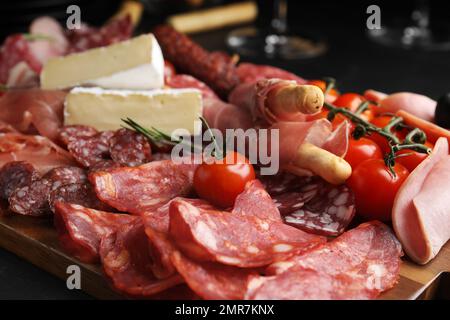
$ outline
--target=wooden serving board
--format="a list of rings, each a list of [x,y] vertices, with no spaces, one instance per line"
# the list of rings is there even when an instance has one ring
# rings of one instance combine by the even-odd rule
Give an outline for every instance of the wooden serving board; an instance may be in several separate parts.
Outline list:
[[[117,299],[124,298],[112,290],[104,277],[100,266],[81,263],[63,252],[59,245],[55,229],[53,228],[51,220],[0,214],[0,246],[27,260],[42,269],[66,281],[68,275],[66,271],[69,265],[78,265],[81,269],[81,284],[82,290],[99,299]],[[398,285],[380,296],[381,299],[432,299],[439,289],[439,285],[443,278],[450,275],[450,241],[445,246],[434,260],[425,266],[419,266],[405,259],[401,268],[401,276]]]

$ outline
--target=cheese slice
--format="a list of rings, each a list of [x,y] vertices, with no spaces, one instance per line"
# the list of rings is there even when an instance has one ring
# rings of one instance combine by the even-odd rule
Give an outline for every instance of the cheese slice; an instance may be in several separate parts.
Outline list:
[[[40,75],[41,87],[44,89],[61,89],[84,85],[99,86],[104,88],[117,89],[149,89],[162,88],[164,84],[164,61],[160,46],[155,38],[152,34],[145,34],[122,42],[103,47],[92,49],[79,53],[72,54],[67,56],[50,59],[45,65]]]
[[[178,129],[185,129],[191,134],[201,134],[201,123],[198,118],[202,115],[202,102],[201,91],[194,89],[166,89],[139,91],[101,89],[102,88],[73,88],[65,99],[64,120],[64,125],[88,125],[102,131],[107,130],[113,130],[121,128],[124,124],[121,120],[128,117],[134,120],[144,127],[149,128],[154,127],[169,135]]]

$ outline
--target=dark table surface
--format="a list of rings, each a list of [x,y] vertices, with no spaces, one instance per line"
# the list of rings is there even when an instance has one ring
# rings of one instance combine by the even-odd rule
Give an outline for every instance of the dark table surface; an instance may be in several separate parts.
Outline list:
[[[402,91],[406,90],[426,94],[436,98],[445,92],[450,90],[450,52],[431,52],[409,51],[381,47],[369,41],[363,29],[336,25],[331,28],[324,28],[330,49],[324,56],[310,60],[294,61],[272,61],[261,58],[241,58],[242,60],[270,64],[285,68],[306,78],[320,78],[324,76],[332,76],[336,78],[341,91],[353,91],[360,92],[368,88],[372,88],[387,92]],[[0,299],[89,299],[89,296],[80,291],[71,291],[66,288],[65,282],[58,279],[10,253],[0,249]],[[194,39],[207,48],[213,50],[225,50],[224,39],[229,30],[221,30],[207,33],[195,35]]]

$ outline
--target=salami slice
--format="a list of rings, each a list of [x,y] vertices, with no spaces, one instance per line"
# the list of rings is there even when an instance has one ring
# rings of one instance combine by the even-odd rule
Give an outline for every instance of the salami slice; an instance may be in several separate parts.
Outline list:
[[[158,278],[165,278],[175,273],[175,269],[173,265],[170,257],[175,248],[170,239],[168,234],[169,228],[169,215],[170,201],[168,203],[153,211],[145,212],[142,216],[147,236],[149,238],[150,250],[153,262],[152,267],[153,274]],[[194,205],[207,209],[211,209],[213,208],[210,204],[203,200],[197,199],[183,199],[186,201]]]
[[[55,209],[54,222],[58,233],[58,237],[63,248],[70,254],[83,262],[90,263],[94,263],[99,261],[99,248],[101,239],[111,233],[118,229],[126,226],[139,218],[134,216],[123,214],[117,214],[91,209],[75,204],[60,202],[55,202]]]
[[[107,171],[122,167],[120,164],[112,160],[103,160],[96,163],[88,169],[88,176],[96,172]]]
[[[178,74],[171,77],[166,80],[166,85],[172,88],[192,88],[200,90],[204,99],[206,98],[219,99],[212,89],[208,87],[205,83],[189,75],[182,74]]]
[[[127,166],[137,166],[151,161],[152,155],[150,144],[144,136],[129,129],[123,128],[117,131],[116,131],[110,141],[110,154],[112,159],[118,163]]]
[[[248,281],[252,275],[256,276],[256,271],[249,269],[244,269],[222,265],[215,263],[197,263],[184,256],[177,251],[172,254],[172,261],[177,270],[184,279],[190,288],[201,297],[205,299],[223,300],[234,299],[243,299],[248,285]]]
[[[86,183],[74,183],[62,185],[57,188],[52,190],[49,196],[49,203],[51,211],[55,213],[55,203],[59,201],[72,204],[76,204],[81,205],[88,208],[93,209],[104,211],[115,211],[114,209],[100,201],[97,197],[91,185],[85,182]]]
[[[316,249],[282,262],[275,263],[267,268],[267,276],[256,276],[250,282],[246,296],[247,299],[371,299],[377,297],[380,293],[393,287],[398,280],[402,253],[401,246],[389,227],[379,222],[375,221],[363,224],[345,233],[336,239]]]
[[[261,185],[259,189],[241,194],[236,201],[241,208],[230,212],[214,210],[197,207],[181,199],[174,199],[170,206],[170,222],[169,231],[177,246],[187,256],[198,260],[219,262],[224,264],[246,268],[263,266],[271,263],[308,250],[326,241],[324,237],[308,234],[300,230],[284,224],[279,217],[279,213],[275,205]],[[254,211],[251,204],[259,203],[259,208],[265,208],[264,211]],[[246,188],[254,188],[254,183],[248,183]],[[247,201],[249,205],[244,205]]]
[[[30,163],[23,161],[14,161],[6,164],[0,169],[0,198],[4,200],[8,200],[9,196],[17,189],[25,186],[31,184],[31,182],[39,178],[39,174],[35,168]]]
[[[17,189],[13,192],[9,198],[9,207],[12,212],[23,215],[34,216],[44,216],[50,214],[50,210],[48,202],[48,196],[51,190],[52,184],[51,180],[45,179],[41,179],[32,182],[32,183],[23,187]]]
[[[178,196],[188,196],[192,191],[193,176],[196,166],[193,164],[177,164],[169,160],[156,161],[137,167],[125,167],[111,170],[107,172],[97,172],[90,175],[89,178],[95,189],[96,193],[100,200],[121,211],[139,215],[145,212],[155,210],[172,199]]]
[[[76,183],[83,183],[87,181],[87,178],[85,170],[81,168],[72,166],[61,166],[63,167],[58,167],[51,170],[43,176],[52,182],[51,190],[55,190],[64,185]]]
[[[130,224],[126,227],[120,229],[103,238],[100,247],[100,253],[102,265],[106,275],[110,278],[115,289],[127,295],[134,297],[148,297],[182,283],[183,279],[177,274],[162,280],[154,277],[151,270],[152,260],[148,248],[148,241],[141,220]]]
[[[343,233],[355,215],[355,210],[354,195],[346,185],[334,186],[324,182],[320,188],[315,190],[318,192],[300,208],[295,207],[296,204],[290,206],[291,210],[289,213],[288,208],[283,208],[285,222],[290,225],[305,230],[305,231],[328,236],[336,236]],[[304,197],[306,193],[300,193],[300,197]],[[296,194],[288,194],[289,197]],[[286,207],[286,202],[283,203]]]
[[[112,131],[105,131],[95,135],[91,137],[79,137],[75,140],[68,143],[68,150],[77,161],[79,163],[85,167],[89,168],[98,162],[107,159],[109,159],[110,155],[109,150],[109,141],[114,134]]]
[[[65,146],[81,137],[90,137],[94,136],[99,132],[94,128],[89,126],[81,125],[68,125],[60,129],[59,136],[59,141]]]

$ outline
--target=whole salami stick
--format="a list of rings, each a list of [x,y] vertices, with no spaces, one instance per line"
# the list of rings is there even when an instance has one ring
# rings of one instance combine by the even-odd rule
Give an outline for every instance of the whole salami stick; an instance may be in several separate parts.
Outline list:
[[[165,58],[171,62],[181,71],[189,74],[203,81],[224,99],[228,94],[238,83],[238,77],[236,71],[234,59],[225,53],[219,52],[209,52],[204,49],[195,43],[187,36],[166,25],[162,25],[156,27],[153,31],[163,51]]]

